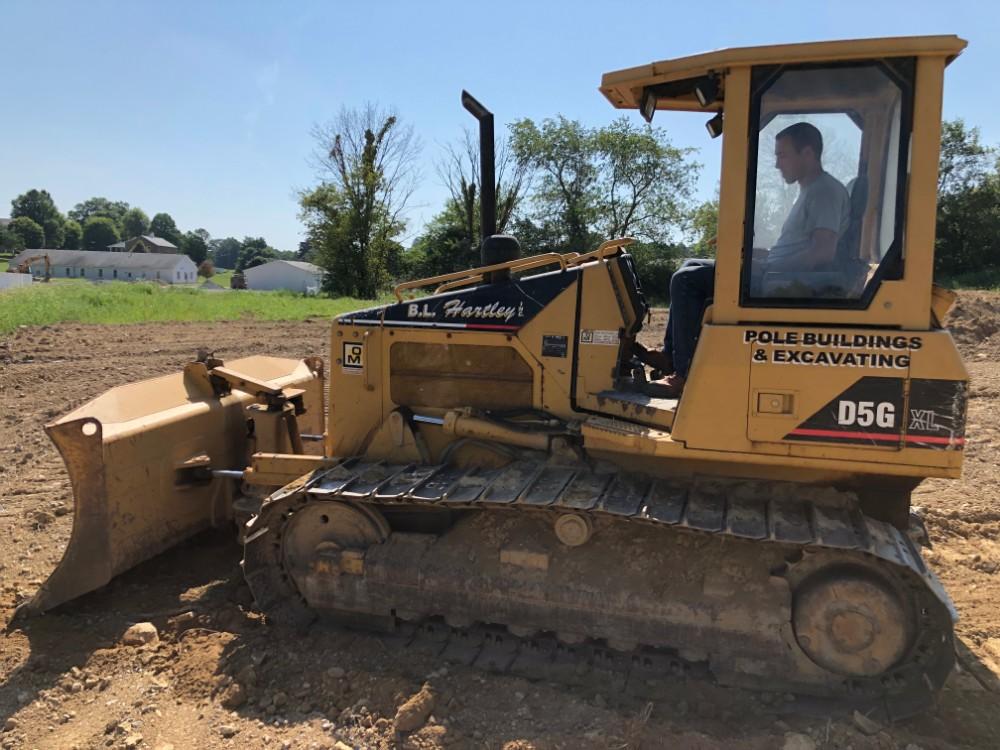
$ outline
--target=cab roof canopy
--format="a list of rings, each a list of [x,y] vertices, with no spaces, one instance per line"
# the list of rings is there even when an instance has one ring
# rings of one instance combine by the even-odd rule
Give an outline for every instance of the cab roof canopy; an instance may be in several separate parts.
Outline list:
[[[949,63],[966,47],[967,42],[955,35],[935,35],[851,40],[730,48],[663,61],[603,74],[600,90],[614,107],[621,109],[639,109],[646,86],[657,86],[656,109],[690,111],[712,111],[722,109],[722,92],[720,88],[717,100],[703,108],[695,95],[692,86],[695,81],[724,73],[728,68],[761,65],[844,61],[895,57],[944,56]],[[724,86],[724,79],[718,85]]]

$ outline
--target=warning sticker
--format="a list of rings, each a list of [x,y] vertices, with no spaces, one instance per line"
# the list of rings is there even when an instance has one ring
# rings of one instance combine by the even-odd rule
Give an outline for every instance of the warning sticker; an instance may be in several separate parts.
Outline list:
[[[360,373],[364,367],[364,344],[359,342],[343,342],[343,354],[342,365],[344,372],[353,373]]]
[[[564,335],[543,335],[542,340],[542,355],[548,357],[553,357],[566,358],[568,349],[568,337]]]
[[[607,330],[585,329],[581,330],[580,341],[581,344],[611,345],[616,347],[619,343],[619,332],[616,330]]]

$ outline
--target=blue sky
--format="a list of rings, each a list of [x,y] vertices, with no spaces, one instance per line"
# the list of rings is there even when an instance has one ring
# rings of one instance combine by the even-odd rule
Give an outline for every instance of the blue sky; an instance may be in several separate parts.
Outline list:
[[[433,166],[442,146],[475,122],[460,106],[459,93],[465,86],[498,115],[498,135],[512,119],[562,114],[596,126],[618,115],[596,90],[603,72],[721,47],[873,36],[955,33],[970,41],[969,49],[947,70],[944,114],[980,126],[986,142],[1000,143],[1000,118],[989,94],[1000,75],[1000,6],[977,2],[854,2],[604,2],[500,2],[491,4],[418,2],[325,3],[203,2],[6,2],[2,4],[4,85],[0,123],[0,216],[9,215],[9,200],[29,188],[48,188],[62,211],[95,194],[141,206],[148,214],[168,211],[183,230],[204,227],[214,236],[262,235],[278,249],[293,249],[302,237],[294,192],[315,184],[310,128],[331,118],[342,105],[357,106],[369,100],[393,106],[423,140],[423,180],[409,211],[410,236],[441,207],[446,195]],[[676,145],[696,147],[704,168],[698,191],[706,197],[714,193],[719,167],[718,143],[706,139],[702,115],[658,114],[656,123],[667,127]]]

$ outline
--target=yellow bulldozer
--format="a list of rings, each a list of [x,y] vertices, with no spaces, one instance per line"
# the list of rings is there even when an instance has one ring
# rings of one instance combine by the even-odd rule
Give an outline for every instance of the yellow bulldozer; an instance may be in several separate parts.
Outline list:
[[[462,101],[481,124],[483,267],[400,284],[394,303],[341,315],[331,325],[328,373],[319,360],[296,361],[259,356],[224,363],[205,351],[181,373],[116,388],[46,426],[67,464],[76,499],[73,533],[63,561],[21,613],[39,613],[107,583],[112,577],[211,525],[238,521],[245,577],[259,607],[272,622],[302,625],[321,615],[354,626],[412,633],[487,668],[548,677],[557,671],[615,670],[637,680],[704,672],[722,684],[766,689],[904,716],[926,707],[954,667],[953,606],[910,535],[910,493],[926,477],[958,478],[962,467],[968,375],[942,319],[954,297],[931,283],[944,68],[966,47],[956,36],[925,36],[726,49],[605,74],[599,89],[616,108],[704,113],[711,134],[723,137],[714,293],[703,317],[687,384],[680,399],[668,398],[638,357],[635,340],[650,312],[625,238],[609,240],[594,250],[521,256],[516,239],[495,234],[492,115],[470,95]],[[849,222],[826,266],[777,271],[765,258],[794,199],[774,169],[775,134],[806,121],[825,136],[824,166],[849,195]]]

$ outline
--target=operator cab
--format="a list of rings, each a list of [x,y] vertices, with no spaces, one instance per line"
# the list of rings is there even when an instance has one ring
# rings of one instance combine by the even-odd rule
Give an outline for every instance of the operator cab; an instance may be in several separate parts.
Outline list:
[[[828,66],[759,66],[752,75],[751,136],[747,215],[754,217],[747,225],[746,250],[740,297],[747,306],[782,304],[787,306],[862,303],[884,278],[899,278],[901,263],[903,188],[911,116],[914,67],[911,59]],[[827,235],[832,241],[828,257],[811,257],[810,238],[801,234],[802,228]],[[796,144],[795,134],[815,134],[816,144]],[[800,165],[808,160],[820,173],[804,175]],[[791,166],[782,163],[783,151],[793,162]]]
[[[648,122],[658,110],[708,113],[708,133],[723,136],[714,289],[702,321],[702,334],[687,380],[686,401],[693,382],[711,372],[712,363],[705,361],[705,325],[826,325],[926,329],[930,322],[938,146],[940,138],[940,94],[944,68],[966,47],[963,39],[941,35],[734,48],[664,61],[604,74],[600,90],[616,108],[637,109]]]

